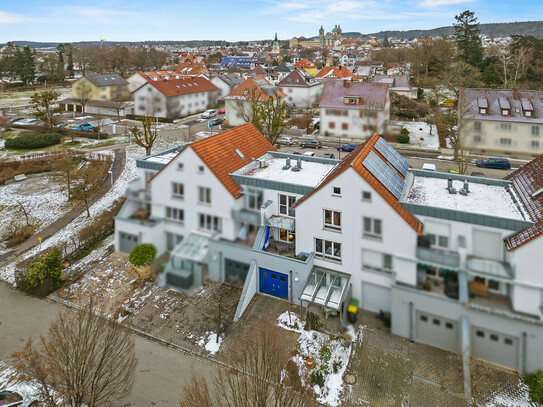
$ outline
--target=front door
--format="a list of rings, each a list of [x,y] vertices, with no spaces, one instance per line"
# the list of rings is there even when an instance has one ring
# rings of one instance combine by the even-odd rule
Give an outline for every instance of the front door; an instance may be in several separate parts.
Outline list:
[[[274,271],[268,269],[260,268],[260,292],[281,298],[286,299],[288,298],[288,275]]]

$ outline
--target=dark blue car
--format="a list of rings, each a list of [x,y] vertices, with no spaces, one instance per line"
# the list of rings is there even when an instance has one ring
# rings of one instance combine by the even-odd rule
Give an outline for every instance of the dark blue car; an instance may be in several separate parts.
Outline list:
[[[489,158],[485,160],[477,160],[476,162],[476,166],[479,167],[489,168],[502,169],[506,169],[506,170],[511,168],[510,162],[507,159],[503,158]]]
[[[345,144],[340,146],[336,149],[339,151],[351,152],[357,148],[359,146],[356,144]]]

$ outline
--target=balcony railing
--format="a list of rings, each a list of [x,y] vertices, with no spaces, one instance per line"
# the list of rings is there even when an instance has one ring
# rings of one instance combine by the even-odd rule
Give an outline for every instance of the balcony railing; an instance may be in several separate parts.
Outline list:
[[[232,218],[239,221],[257,225],[260,225],[261,221],[261,213],[245,209],[232,209],[231,214]]]
[[[434,265],[444,266],[452,268],[459,268],[460,264],[460,259],[459,254],[455,252],[436,249],[431,248],[427,247],[418,246],[416,252],[417,258],[421,261],[427,262]]]
[[[295,230],[295,221],[293,218],[289,218],[277,216],[272,216],[268,218],[267,218],[264,226],[268,226],[292,231]]]

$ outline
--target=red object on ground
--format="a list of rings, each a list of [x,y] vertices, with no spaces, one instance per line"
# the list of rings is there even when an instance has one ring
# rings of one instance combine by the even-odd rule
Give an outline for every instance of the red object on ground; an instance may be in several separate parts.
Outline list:
[[[307,359],[306,362],[306,366],[310,369],[314,367],[314,361],[311,359]]]

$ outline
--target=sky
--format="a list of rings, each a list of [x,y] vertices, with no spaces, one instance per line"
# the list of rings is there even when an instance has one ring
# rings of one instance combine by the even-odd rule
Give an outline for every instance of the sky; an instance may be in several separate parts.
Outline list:
[[[331,31],[335,24],[340,24],[344,33],[352,31],[367,33],[390,30],[427,29],[450,25],[454,22],[454,16],[467,9],[474,11],[480,23],[526,21],[543,19],[543,0],[526,0],[522,2],[507,0],[200,0],[146,0],[97,0],[91,1],[39,0],[0,0],[0,43],[17,40],[61,42],[96,41],[103,39],[110,41],[221,39],[231,41],[271,39],[277,31],[279,39],[289,39],[295,36],[318,36],[318,29],[322,24],[326,32]]]

